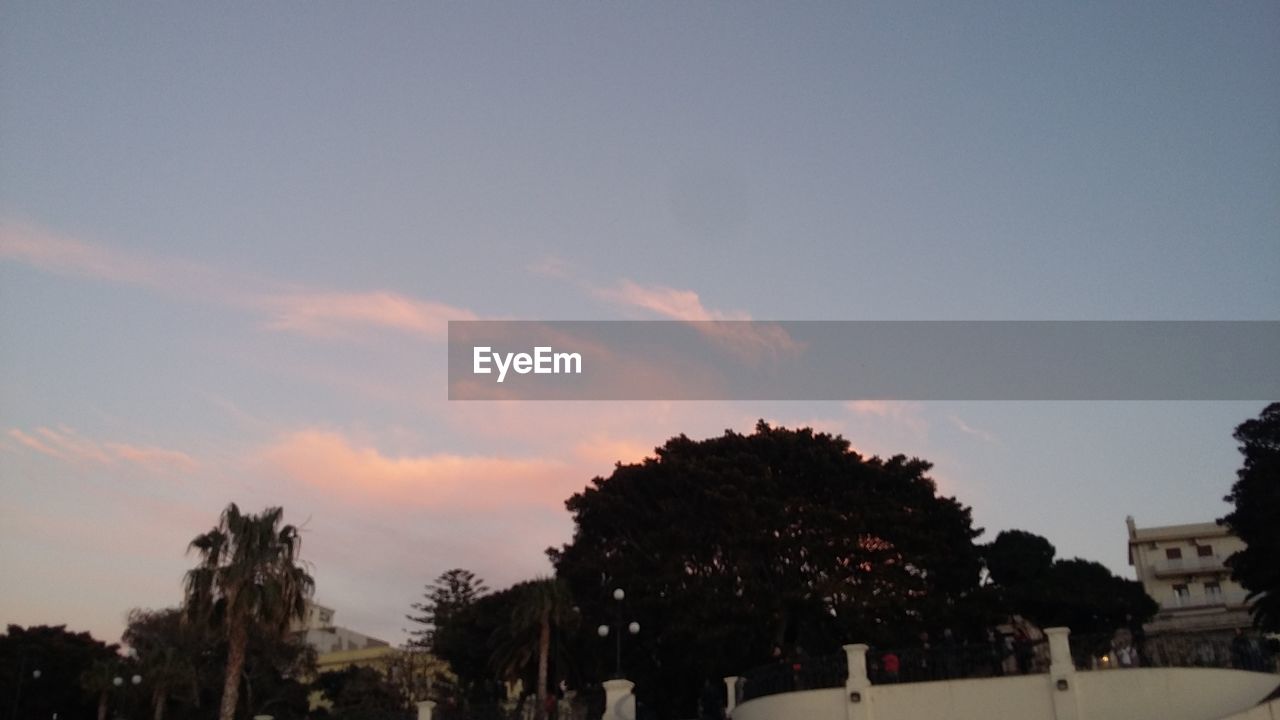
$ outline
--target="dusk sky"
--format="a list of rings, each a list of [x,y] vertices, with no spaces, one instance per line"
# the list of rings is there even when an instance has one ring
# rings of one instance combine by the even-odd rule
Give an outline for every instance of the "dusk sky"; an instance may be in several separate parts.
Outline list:
[[[1097,559],[1128,578],[1124,516],[1152,525],[1217,519],[1240,459],[1230,432],[1276,397],[1250,402],[449,403],[444,336],[448,319],[1107,320],[1280,320],[1280,5],[1274,2],[968,3],[62,3],[0,2],[0,623],[69,625],[115,642],[130,608],[177,605],[190,542],[233,500],[252,512],[277,503],[304,531],[303,554],[339,624],[398,643],[423,585],[448,568],[468,567],[496,588],[551,571],[543,549],[568,541],[572,526],[562,501],[619,462],[638,461],[671,436],[750,431],[757,418],[844,434],[861,453],[926,457],[943,492],[971,506],[987,541],[1008,527],[1045,534],[1063,555]]]

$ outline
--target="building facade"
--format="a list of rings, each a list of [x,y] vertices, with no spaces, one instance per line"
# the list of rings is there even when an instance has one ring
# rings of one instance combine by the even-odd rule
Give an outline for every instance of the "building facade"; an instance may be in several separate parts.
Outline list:
[[[1224,527],[1212,522],[1142,528],[1136,526],[1134,517],[1126,517],[1128,533],[1128,559],[1148,595],[1160,605],[1159,613],[1144,627],[1148,635],[1175,633],[1220,633],[1251,626],[1246,590],[1232,580],[1225,562],[1233,553],[1244,548],[1244,543]]]

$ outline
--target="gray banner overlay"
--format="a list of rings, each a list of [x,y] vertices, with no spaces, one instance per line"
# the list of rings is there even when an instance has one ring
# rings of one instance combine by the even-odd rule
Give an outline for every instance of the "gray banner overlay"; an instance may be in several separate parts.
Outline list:
[[[928,401],[1015,400],[1232,400],[1267,401],[1280,399],[1280,321],[632,321],[450,321],[448,372],[449,400],[905,400]]]

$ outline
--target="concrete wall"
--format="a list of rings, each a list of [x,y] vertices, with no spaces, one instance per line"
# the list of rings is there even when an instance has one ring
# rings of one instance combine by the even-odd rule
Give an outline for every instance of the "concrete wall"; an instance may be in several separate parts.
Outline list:
[[[732,720],[988,720],[1009,718],[1016,720],[1263,720],[1280,720],[1280,709],[1256,706],[1280,686],[1280,675],[1211,668],[1138,668],[1077,672],[1069,661],[1066,629],[1048,629],[1054,661],[1049,673],[1010,677],[876,685],[867,683],[864,645],[844,646],[849,657],[850,675],[844,688],[802,691],[756,698],[738,705],[732,712]]]
[[[1075,676],[1081,720],[1106,720],[1110,718],[1129,720],[1218,720],[1254,707],[1280,684],[1280,678],[1273,674],[1206,668],[1142,668],[1080,673]]]
[[[1280,720],[1280,700],[1276,700],[1264,705],[1260,705],[1238,714],[1223,720]]]
[[[793,720],[802,718],[806,720],[846,720],[846,709],[847,699],[843,688],[834,688],[793,692],[767,696],[753,699],[737,706],[732,713],[732,720]]]
[[[873,686],[869,694],[869,717],[875,720],[990,720],[1001,718],[1024,720],[1055,720],[1049,675],[1027,675],[1014,677],[901,684]]]
[[[802,691],[756,698],[735,707],[732,720],[847,720],[850,716],[873,720],[991,720],[996,717],[1023,720],[1056,720],[1053,695],[1057,692],[1050,675],[1029,675],[1017,677],[877,685],[863,692],[862,706],[849,715],[849,701],[844,688]],[[1280,702],[1257,706],[1280,682],[1276,675],[1233,670],[1176,668],[1168,669],[1132,669],[1077,673],[1073,679],[1079,720],[1259,720],[1280,720]]]

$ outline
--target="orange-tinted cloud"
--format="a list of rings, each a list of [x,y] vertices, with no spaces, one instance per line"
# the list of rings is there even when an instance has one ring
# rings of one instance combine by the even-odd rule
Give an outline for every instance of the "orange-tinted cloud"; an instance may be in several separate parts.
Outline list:
[[[107,465],[126,463],[159,472],[191,472],[199,465],[190,455],[179,451],[157,447],[113,442],[103,442],[84,437],[69,427],[61,425],[56,429],[41,426],[29,433],[17,428],[10,429],[7,434],[21,445],[36,452],[64,461],[85,464]]]
[[[683,290],[657,285],[644,286],[625,278],[614,287],[595,288],[594,292],[600,298],[613,303],[641,309],[668,319],[693,322],[719,320],[749,320],[750,316],[745,313],[737,312],[728,313],[707,308],[697,293],[690,290]]]
[[[263,316],[265,328],[322,338],[352,337],[360,329],[390,330],[420,335],[437,340],[445,339],[448,320],[476,320],[475,313],[443,303],[415,298],[390,291],[347,292],[291,288],[278,281],[221,271],[207,266],[181,260],[156,258],[66,237],[28,225],[0,222],[0,258],[21,262],[51,273],[93,278],[162,292],[172,296],[225,306]]]
[[[262,298],[261,305],[269,314],[266,326],[271,329],[288,331],[316,337],[343,337],[362,327],[374,327],[418,334],[440,340],[446,337],[448,320],[474,320],[478,317],[470,311],[440,303],[420,300],[387,291],[360,293],[321,292],[270,296]]]
[[[340,433],[322,430],[303,430],[285,435],[261,453],[261,460],[269,470],[302,485],[349,500],[440,509],[483,510],[524,504],[558,507],[569,494],[565,490],[577,481],[564,462],[539,458],[511,458],[446,454],[414,455],[389,455],[374,447],[355,443]]]

